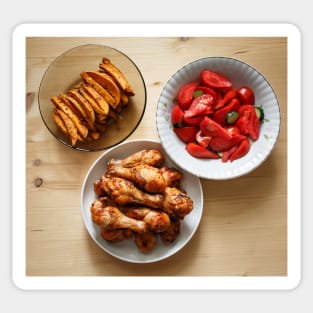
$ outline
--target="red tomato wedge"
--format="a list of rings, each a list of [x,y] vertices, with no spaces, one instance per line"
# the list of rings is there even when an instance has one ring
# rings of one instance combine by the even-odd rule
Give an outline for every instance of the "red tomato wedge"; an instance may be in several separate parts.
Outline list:
[[[226,105],[229,101],[236,97],[237,93],[237,91],[235,89],[231,88],[231,89],[227,91],[225,95],[218,101],[214,107],[214,110],[217,110],[221,108]]]
[[[218,123],[223,126],[226,124],[226,117],[229,112],[234,111],[238,111],[240,106],[240,103],[238,99],[234,98],[230,101],[230,103],[216,111],[214,113],[212,118]]]
[[[185,126],[199,126],[204,117],[204,116],[188,117],[184,116],[183,118],[183,122]]]
[[[200,74],[200,78],[202,83],[207,86],[212,88],[223,89],[227,89],[232,87],[232,82],[229,80],[224,76],[215,72],[208,70],[203,70]]]
[[[243,87],[242,87],[237,90],[237,94],[240,100],[240,101],[243,105],[246,104],[250,105],[254,105],[255,101],[255,96],[253,91],[249,87],[245,86]]]
[[[244,138],[236,149],[230,156],[229,160],[232,162],[237,159],[242,157],[247,154],[250,149],[251,143],[250,145],[250,141],[246,138],[245,139]]]
[[[240,132],[245,135],[249,135],[252,140],[257,140],[259,136],[260,128],[260,122],[257,116],[255,111],[255,107],[252,105],[242,105],[239,110],[239,112],[240,116],[235,125],[239,128]]]
[[[205,136],[202,134],[201,130],[199,130],[196,135],[196,140],[199,145],[204,147],[207,148],[211,140],[211,137]]]
[[[216,101],[217,97],[217,93],[214,89],[204,86],[201,85],[197,86],[197,87],[195,91],[199,90],[203,92],[203,94],[211,94],[214,98]]]
[[[198,82],[191,82],[181,87],[178,93],[177,98],[178,104],[180,105],[182,109],[187,110],[190,105],[193,99],[193,94],[195,90],[199,84]]]
[[[219,124],[212,119],[206,116],[202,121],[200,124],[200,128],[202,132],[205,136],[214,137],[222,137],[226,139],[224,140],[230,140],[232,136],[228,133],[228,131]]]
[[[213,112],[213,108],[212,106],[214,102],[214,97],[210,94],[204,94],[194,99],[191,104],[187,111],[186,110],[184,116],[188,118],[201,115],[202,114],[209,114]]]
[[[182,127],[178,128],[174,128],[174,131],[176,134],[182,141],[186,143],[193,142],[196,140],[196,135],[199,129],[197,128],[199,127]]]
[[[213,137],[210,142],[209,145],[210,148],[214,151],[219,152],[223,152],[228,150],[234,146],[239,144],[242,140],[246,139],[246,136],[240,135],[234,135],[229,139],[224,138],[226,137]]]
[[[175,105],[172,110],[171,117],[172,124],[179,127],[182,126],[183,118],[184,116],[184,112],[179,105]]]
[[[197,158],[210,159],[218,159],[219,157],[218,155],[211,151],[195,143],[188,143],[185,148],[186,148],[186,151],[192,156]]]

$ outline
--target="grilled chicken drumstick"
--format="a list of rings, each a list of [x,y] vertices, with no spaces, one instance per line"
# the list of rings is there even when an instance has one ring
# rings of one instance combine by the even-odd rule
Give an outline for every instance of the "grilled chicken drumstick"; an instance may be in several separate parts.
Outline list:
[[[109,197],[115,202],[119,205],[136,204],[147,206],[153,208],[162,208],[163,199],[162,195],[157,194],[153,195],[144,192],[140,190],[131,182],[125,179],[117,177],[112,177],[105,175],[101,178],[100,186]]]
[[[170,215],[175,215],[182,219],[193,210],[193,201],[187,194],[180,190],[174,187],[167,187],[164,192],[163,195],[164,198],[163,203],[163,207],[162,209]]]
[[[145,232],[147,228],[146,223],[143,221],[138,220],[128,217],[124,214],[117,208],[113,206],[105,206],[103,202],[97,199],[92,204],[90,210],[91,210],[92,220],[94,223],[104,228],[115,229],[125,228],[132,230],[136,232]]]
[[[117,177],[111,177],[107,175],[103,175],[100,182],[97,187],[98,189],[102,190],[115,202],[119,205],[138,204],[143,206],[147,206],[151,208],[160,209],[171,215],[177,216],[182,219],[188,214],[190,213],[193,208],[193,201],[187,194],[175,187],[166,187],[163,194],[151,194],[144,192],[139,189],[131,182],[125,179]]]
[[[100,235],[104,240],[112,242],[117,242],[125,240],[127,240],[133,237],[133,231],[129,229],[110,229],[101,227],[101,230]]]
[[[155,232],[162,232],[168,229],[171,223],[171,221],[167,213],[161,211],[155,210],[145,207],[124,207],[123,209],[122,207],[122,212],[129,217],[132,218],[144,221],[147,225],[148,230]]]
[[[178,184],[182,177],[182,175],[179,171],[165,167],[159,168],[144,164],[141,164],[133,167],[127,168],[120,165],[119,164],[109,163],[107,169],[109,174],[119,177],[127,179],[134,183],[138,187],[148,192],[153,193],[162,193],[167,186],[174,186]]]
[[[133,154],[126,158],[121,160],[115,159],[113,159],[109,160],[108,165],[112,164],[113,165],[119,165],[125,167],[133,167],[140,164],[144,164],[152,166],[160,166],[164,161],[164,157],[160,151],[155,149],[151,149],[147,150],[142,150]]]

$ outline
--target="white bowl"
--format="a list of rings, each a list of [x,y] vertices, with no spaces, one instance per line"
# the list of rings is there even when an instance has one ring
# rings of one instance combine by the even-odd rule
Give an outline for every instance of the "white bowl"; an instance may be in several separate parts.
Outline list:
[[[166,155],[159,142],[151,140],[135,140],[120,144],[103,153],[92,165],[87,173],[83,183],[81,194],[81,210],[83,219],[86,227],[91,237],[99,247],[111,255],[122,260],[135,263],[149,263],[159,261],[169,257],[181,250],[190,240],[193,236],[198,227],[202,215],[203,205],[203,196],[201,183],[199,178],[184,171],[172,163]],[[156,247],[150,253],[146,254],[141,253],[137,248],[133,240],[126,240],[122,242],[110,243],[102,239],[100,235],[100,227],[91,221],[90,206],[96,198],[93,187],[94,181],[100,178],[105,171],[108,160],[112,158],[122,159],[143,149],[158,149],[165,155],[165,164],[170,167],[175,167],[183,172],[184,177],[181,181],[181,186],[192,199],[194,202],[194,208],[184,219],[181,223],[181,228],[180,233],[174,242],[167,246],[164,245],[159,238]]]
[[[232,58],[224,57],[207,57],[190,63],[184,66],[175,73],[168,81],[164,87],[158,100],[156,118],[158,132],[162,146],[171,159],[180,167],[186,171],[202,178],[219,180],[235,178],[248,173],[256,168],[265,161],[270,154],[278,138],[280,127],[280,111],[278,101],[274,91],[269,83],[262,74],[252,67],[244,62]],[[201,159],[195,158],[188,154],[185,149],[185,144],[175,135],[171,122],[171,112],[174,105],[174,100],[180,88],[185,84],[195,80],[199,80],[200,72],[204,69],[209,69],[217,72],[229,78],[235,88],[243,86],[248,86],[255,92],[255,103],[263,108],[265,116],[265,120],[261,126],[259,139],[252,144],[249,152],[243,157],[232,162],[227,162],[223,163],[220,159]]]

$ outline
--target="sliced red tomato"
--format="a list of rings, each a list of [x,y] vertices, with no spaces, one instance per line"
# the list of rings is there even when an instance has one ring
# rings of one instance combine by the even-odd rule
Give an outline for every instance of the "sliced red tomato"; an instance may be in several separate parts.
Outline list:
[[[241,142],[235,150],[231,155],[229,159],[232,162],[237,159],[242,157],[248,153],[250,149],[251,143],[250,145],[250,141],[246,138],[245,139],[241,141]]]
[[[172,110],[171,117],[172,124],[176,127],[180,127],[184,125],[182,125],[184,114],[184,113],[180,106],[179,105],[175,105]]]
[[[174,128],[174,131],[179,138],[184,142],[186,143],[193,142],[196,140],[196,135],[199,129],[198,127],[181,127],[179,128]]]
[[[246,138],[246,136],[240,135],[234,135],[229,137],[228,139],[224,137],[213,137],[210,142],[209,145],[210,148],[214,151],[219,152],[223,152],[228,150],[234,146],[238,144],[244,139]]]
[[[241,133],[245,135],[249,135],[252,140],[257,140],[259,136],[260,126],[260,122],[258,118],[255,109],[256,108],[252,105],[244,105],[240,107],[239,112],[240,116],[236,123],[235,124],[239,129]]]
[[[250,118],[250,111],[249,109],[245,109],[245,106],[242,106],[239,111],[239,117],[235,124],[239,129],[241,134],[246,135],[248,135],[249,131],[248,127]]]
[[[187,118],[184,114],[183,121],[184,125],[187,126],[199,126],[204,117],[204,116],[188,117]]]
[[[230,125],[232,126],[226,126],[225,128],[227,131],[231,136],[234,135],[240,135],[240,131],[238,127],[236,126]]]
[[[200,78],[203,84],[209,87],[214,88],[221,89],[225,90],[232,87],[232,82],[222,75],[213,71],[207,70],[203,70],[200,74]]]
[[[259,119],[256,114],[256,112],[254,106],[252,111],[251,109],[250,120],[250,121],[248,129],[249,135],[251,139],[255,141],[256,140],[259,138],[260,127],[260,123]]]
[[[227,162],[230,158],[230,156],[234,153],[237,148],[237,146],[234,146],[228,150],[223,152],[222,158],[222,162]]]
[[[211,159],[218,159],[219,157],[217,154],[195,143],[188,143],[185,148],[188,153],[194,157],[198,158]]]
[[[200,116],[198,115],[205,114],[209,114],[214,111],[212,106],[215,100],[214,99],[212,95],[208,94],[204,94],[200,96],[193,100],[187,111],[186,110],[184,116],[188,118],[189,117]]]
[[[246,86],[245,86],[243,87],[242,87],[237,90],[237,94],[241,103],[243,104],[254,105],[255,100],[255,96],[253,90]]]
[[[226,117],[229,112],[239,110],[240,104],[239,100],[235,98],[233,98],[230,102],[230,103],[225,106],[214,112],[212,119],[218,123],[223,126],[226,124]]]
[[[199,130],[196,135],[196,141],[199,145],[205,147],[203,148],[207,148],[211,139],[212,138],[208,136],[204,136],[201,131],[202,130]]]
[[[228,133],[226,129],[212,119],[207,116],[206,115],[200,124],[200,128],[202,132],[205,136],[214,137],[222,137],[226,140],[230,140],[231,139],[231,135]]]
[[[237,96],[237,92],[234,88],[230,88],[225,94],[220,100],[221,101],[218,101],[214,107],[214,110],[217,110],[223,107],[224,106],[231,100]]]
[[[215,101],[217,97],[217,92],[213,89],[205,86],[199,85],[198,87],[197,85],[196,91],[199,90],[203,92],[203,94],[210,94],[214,97]]]
[[[193,94],[195,90],[199,84],[198,82],[191,82],[181,87],[177,95],[177,99],[178,103],[181,107],[184,110],[188,109],[193,99]]]

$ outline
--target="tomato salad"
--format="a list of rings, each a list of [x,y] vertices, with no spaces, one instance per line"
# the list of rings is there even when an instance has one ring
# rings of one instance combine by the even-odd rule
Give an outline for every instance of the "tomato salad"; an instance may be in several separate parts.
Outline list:
[[[186,145],[186,151],[194,157],[198,158],[217,159],[221,158],[222,162],[233,161],[246,155],[250,149],[251,143],[259,138],[261,123],[264,118],[264,113],[261,107],[255,106],[255,96],[253,90],[247,86],[243,86],[237,89],[234,88],[232,82],[226,77],[218,73],[205,69],[200,74],[199,81],[193,81],[186,84],[179,89],[171,115],[171,121],[173,125],[173,129],[176,134]]]

